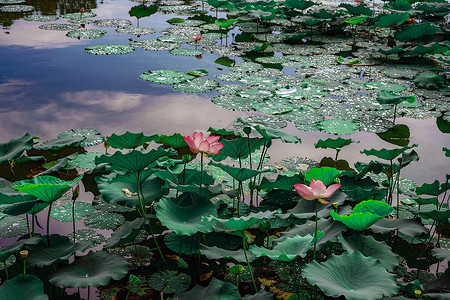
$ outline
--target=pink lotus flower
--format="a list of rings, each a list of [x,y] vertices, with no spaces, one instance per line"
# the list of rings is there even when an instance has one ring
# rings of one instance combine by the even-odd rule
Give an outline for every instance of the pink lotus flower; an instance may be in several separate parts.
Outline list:
[[[195,42],[196,43],[197,43],[203,40],[204,39],[202,34],[201,34],[194,36],[190,36]]]
[[[215,155],[219,153],[219,150],[225,146],[217,141],[221,138],[218,136],[210,136],[205,139],[203,134],[201,131],[200,133],[194,132],[193,136],[184,136],[184,139],[193,153],[206,153],[210,155]]]
[[[83,7],[81,7],[80,12],[81,14],[85,12],[85,8]]]
[[[330,203],[322,198],[327,198],[334,194],[337,189],[342,185],[338,184],[332,184],[327,188],[323,182],[319,180],[312,179],[309,187],[303,184],[295,184],[294,187],[299,195],[303,197],[304,199],[308,200],[312,200],[316,199],[320,202],[324,204]]]

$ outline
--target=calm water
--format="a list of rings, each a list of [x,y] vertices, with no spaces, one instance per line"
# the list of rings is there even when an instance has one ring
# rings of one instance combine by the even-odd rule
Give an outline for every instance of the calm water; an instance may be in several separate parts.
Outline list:
[[[106,35],[100,39],[80,40],[65,37],[66,31],[41,30],[37,27],[45,23],[25,21],[16,14],[0,13],[3,27],[0,31],[0,141],[5,142],[12,138],[21,136],[27,132],[46,140],[55,138],[62,131],[77,128],[94,128],[106,135],[128,131],[148,134],[177,132],[187,135],[198,129],[206,129],[211,126],[218,128],[230,128],[236,117],[259,113],[255,112],[234,112],[216,106],[209,101],[218,92],[191,94],[174,91],[170,86],[150,83],[140,79],[138,75],[149,70],[168,69],[185,72],[201,68],[208,70],[211,77],[219,72],[213,61],[219,57],[205,52],[200,60],[194,57],[178,56],[162,51],[147,51],[137,48],[135,52],[124,55],[97,56],[85,53],[84,48],[91,45],[108,44],[129,44],[128,38],[139,39],[132,35],[115,33],[115,28],[99,28],[107,31]],[[450,138],[438,130],[435,119],[418,120],[399,118],[396,123],[409,125],[413,143],[417,143],[420,162],[409,166],[402,174],[420,184],[438,179],[443,181],[449,168],[442,151],[442,147],[450,147]],[[139,3],[123,0],[115,1],[71,3],[72,7],[56,2],[41,1],[27,2],[42,10],[32,13],[45,15],[79,11],[80,6],[90,7],[98,16],[92,19],[121,18],[131,20],[136,27],[136,18],[128,16],[128,10]],[[301,137],[304,143],[297,145],[283,145],[277,142],[270,152],[273,164],[285,157],[298,156],[319,160],[324,156],[334,156],[334,150],[314,149],[313,142],[333,136],[322,132],[300,132],[291,124],[285,130]],[[364,148],[389,149],[396,147],[383,141],[375,134],[360,132],[349,137],[362,142],[345,147],[339,157],[351,163],[371,160],[358,152]],[[171,26],[165,20],[180,16],[158,13],[140,20],[140,26],[154,28],[159,31]],[[140,39],[156,39],[160,32]],[[52,23],[66,23],[67,19],[60,19]],[[90,23],[86,28],[98,28]]]

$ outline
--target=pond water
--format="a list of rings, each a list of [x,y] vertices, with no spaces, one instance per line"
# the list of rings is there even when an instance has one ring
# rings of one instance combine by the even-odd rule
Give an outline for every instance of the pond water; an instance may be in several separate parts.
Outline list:
[[[94,20],[115,18],[129,20],[136,26],[138,20],[127,13],[137,3],[130,1],[111,1],[70,3],[50,1],[28,1],[24,4],[32,4],[36,10],[28,13],[0,13],[3,27],[0,32],[0,127],[0,140],[4,142],[28,132],[44,140],[53,139],[62,131],[79,128],[94,128],[106,136],[127,131],[149,134],[178,132],[187,135],[198,129],[205,130],[209,127],[232,129],[234,121],[239,117],[262,115],[256,111],[231,111],[211,103],[211,98],[221,94],[215,91],[204,93],[184,93],[172,89],[170,85],[153,83],[140,79],[139,75],[150,70],[173,70],[183,72],[198,69],[210,71],[208,78],[215,79],[214,75],[228,73],[227,68],[213,62],[221,56],[206,52],[201,57],[173,55],[166,51],[148,51],[138,48],[132,53],[121,55],[96,55],[85,53],[84,47],[102,44],[128,44],[130,39],[155,39],[163,34],[159,32],[173,26],[165,21],[175,17],[189,17],[160,12],[139,20],[139,27],[155,28],[156,34],[138,36],[116,32],[116,28],[99,27],[88,23],[85,28],[106,30],[104,37],[82,40],[66,37],[67,31],[45,30],[38,28],[44,24],[67,24],[67,18],[49,22],[38,22],[26,21],[21,17],[31,15],[55,15],[78,11],[82,5],[97,15]],[[411,133],[411,143],[419,144],[416,149],[420,157],[419,167],[410,166],[404,173],[419,184],[443,178],[448,170],[448,164],[443,164],[442,147],[450,147],[450,139],[436,128],[436,117],[423,116],[418,119],[398,117],[395,123],[408,125]],[[319,160],[324,156],[334,156],[329,150],[315,149],[313,145],[318,140],[334,136],[320,131],[308,132],[300,131],[289,121],[286,130],[299,136],[304,142],[300,145],[288,145],[277,143],[270,153],[273,163],[290,156],[298,156]],[[370,158],[358,153],[363,149],[397,147],[382,140],[374,133],[358,131],[349,137],[361,142],[350,146],[341,153],[341,159],[348,159],[351,164],[357,161],[370,161]],[[284,74],[295,75],[295,67],[283,67]],[[232,36],[240,33],[238,28],[229,32],[227,42],[231,42]],[[183,48],[194,49],[193,45],[183,44]],[[325,44],[323,48],[331,50],[331,44]],[[238,62],[243,60],[238,57],[230,57]],[[275,56],[283,56],[280,52],[275,51]],[[226,17],[223,12],[218,17]],[[222,84],[233,83],[218,81]],[[226,42],[217,40],[218,44]],[[208,14],[215,16],[213,11]]]

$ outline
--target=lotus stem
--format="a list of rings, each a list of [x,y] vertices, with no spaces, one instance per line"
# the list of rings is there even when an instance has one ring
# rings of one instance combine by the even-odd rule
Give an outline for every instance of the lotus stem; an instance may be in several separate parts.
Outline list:
[[[245,235],[244,231],[241,231],[243,242],[243,247],[245,258],[247,263],[248,269],[250,273],[252,281],[255,291],[255,292],[259,292],[258,291],[254,278],[252,270],[250,264],[248,260],[248,258],[246,250],[246,245]]]
[[[29,234],[30,238],[33,237],[32,233],[31,233],[29,221],[28,216],[28,214],[26,214],[27,229],[28,229]]]
[[[142,264],[142,263],[138,247],[137,246],[136,242],[134,242],[134,246],[138,257],[138,261],[141,266]]]
[[[317,239],[318,215],[318,205],[319,201],[317,199],[316,203],[315,218],[315,223],[314,240],[313,256],[313,260],[316,260],[316,249]]]
[[[202,193],[202,189],[203,173],[203,153],[200,153],[201,157],[201,169],[200,180],[199,193],[200,197]]]
[[[51,210],[53,202],[50,202],[48,213],[47,220],[47,238],[48,246],[51,246],[49,230],[50,224],[50,220]]]
[[[9,280],[9,275],[6,263],[6,261],[4,261],[3,264],[5,269],[6,279],[7,280]]]
[[[237,274],[236,277],[236,286],[239,293],[239,274]]]
[[[73,233],[74,234],[73,241],[75,245],[76,239],[76,235],[75,218],[75,199],[73,200],[72,209],[72,217]]]

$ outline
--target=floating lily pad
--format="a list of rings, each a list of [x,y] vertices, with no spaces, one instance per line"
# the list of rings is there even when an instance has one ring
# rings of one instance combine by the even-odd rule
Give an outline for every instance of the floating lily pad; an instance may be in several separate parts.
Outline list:
[[[170,42],[166,42],[157,40],[138,40],[140,41],[135,41],[130,44],[131,46],[141,48],[148,51],[169,51],[176,48],[180,47],[179,43]]]
[[[131,24],[133,23],[129,20],[121,19],[102,19],[94,21],[94,24],[99,27],[112,27],[110,28],[119,27],[125,27],[133,25]]]
[[[285,99],[277,98],[271,98],[270,100],[264,101],[259,101],[252,104],[252,108],[263,113],[275,115],[287,113],[294,110],[295,106],[291,104],[288,103]]]
[[[219,80],[224,81],[236,81],[240,80],[240,78],[245,74],[238,72],[230,72],[232,73],[218,74],[214,76]]]
[[[290,86],[282,88],[279,88],[275,90],[275,94],[280,97],[285,98],[292,99],[297,100],[295,99],[315,98],[319,98],[325,96],[327,93],[320,89],[316,87],[312,86],[311,87],[306,85],[307,86]]]
[[[248,88],[250,89],[241,90],[237,92],[236,91],[236,95],[244,98],[250,98],[248,99],[258,100],[267,99],[273,97],[273,93],[269,90],[262,89],[258,88]]]
[[[58,20],[59,18],[58,16],[48,15],[30,15],[32,16],[27,16],[23,18],[23,19],[27,21],[42,22],[49,22]],[[23,2],[25,2],[24,0]]]
[[[173,88],[176,90],[184,92],[193,93],[200,93],[210,91],[212,90],[220,84],[216,81],[211,79],[201,78],[196,78],[192,80],[191,80],[181,83],[174,84]]]
[[[258,125],[262,125],[269,128],[280,129],[281,129],[287,126],[286,122],[276,117],[268,115],[255,115],[251,116],[246,116],[239,119],[237,120],[243,122],[252,126]],[[238,127],[237,124],[236,122],[235,127]]]
[[[252,110],[251,104],[252,106],[253,101],[252,99],[240,97],[235,95],[220,95],[212,98],[211,101],[213,103],[229,110],[245,111],[249,111]]]
[[[360,126],[358,122],[352,121],[343,120],[335,119],[327,119],[318,124],[318,128],[328,133],[338,135],[351,134],[355,133],[359,128]]]
[[[98,229],[115,229],[124,223],[125,219],[122,215],[115,213],[99,212],[95,212],[97,213],[90,214],[84,221],[84,225],[89,228]]]
[[[44,24],[39,26],[39,29],[48,30],[61,31],[65,31],[76,30],[80,28],[81,28],[81,26],[77,24]]]
[[[146,72],[140,75],[140,78],[147,81],[151,81],[156,83],[167,84],[173,84],[185,82],[185,81],[195,79],[195,77],[186,73],[170,70],[154,70],[156,71],[152,71]]]
[[[166,293],[179,293],[185,291],[189,286],[191,282],[191,278],[187,274],[181,273],[174,271],[166,271],[159,273],[155,273],[150,276],[148,280],[149,285],[154,289]]]
[[[135,48],[129,45],[112,44],[108,44],[106,45],[98,45],[90,46],[85,48],[85,52],[88,53],[98,55],[120,54],[125,54],[133,52]]]
[[[0,9],[1,12],[13,13],[28,12],[34,11],[34,6],[28,5],[4,5],[6,6],[1,6]]]
[[[93,29],[78,29],[80,30],[69,31],[66,35],[67,37],[79,39],[86,39],[99,38],[105,35],[106,33],[106,31],[105,30]]]
[[[170,50],[170,54],[176,55],[191,56],[196,56],[201,55],[205,52],[202,50],[194,49],[178,48],[176,49]]]
[[[74,210],[75,214],[75,218],[73,219],[72,208],[73,202],[68,202],[61,207],[57,207],[52,209],[51,213],[51,217],[59,221],[66,222],[71,222],[75,219],[76,220],[80,220],[85,217],[93,213],[96,209],[91,204],[84,202],[75,202]]]
[[[239,63],[235,63],[234,66],[229,67],[230,72],[231,71],[238,72],[252,72],[257,71],[262,69],[264,67],[260,64],[251,62],[237,62]]]
[[[396,93],[405,91],[407,88],[406,86],[392,83],[381,81],[371,81],[373,82],[369,82],[365,83],[365,86],[370,89],[385,90],[390,92],[394,92]]]
[[[72,13],[64,14],[60,15],[61,18],[72,19],[73,19],[92,18],[97,16],[95,13],[91,12],[85,12],[81,13],[79,12],[75,12],[77,13]]]
[[[240,78],[239,81],[240,82],[247,85],[256,86],[271,86],[276,84],[278,82],[274,79],[261,77],[259,76],[244,76]]]
[[[128,27],[124,28],[120,28],[116,29],[116,32],[120,33],[131,34],[139,36],[144,35],[148,35],[153,34],[157,32],[157,30],[152,28],[138,27]]]
[[[89,248],[93,248],[102,243],[105,241],[105,237],[101,234],[92,229],[81,229],[76,231],[75,232],[75,241],[76,243],[85,244],[89,244]],[[72,232],[67,235],[67,236],[72,242],[74,239],[74,233]]]
[[[25,0],[0,0],[0,4],[18,4],[26,2]]]

